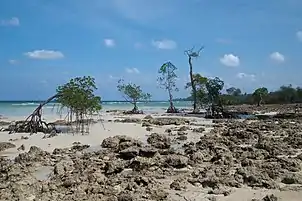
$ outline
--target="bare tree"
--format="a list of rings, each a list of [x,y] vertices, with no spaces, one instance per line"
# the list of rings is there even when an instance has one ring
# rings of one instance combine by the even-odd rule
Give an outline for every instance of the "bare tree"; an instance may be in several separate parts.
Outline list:
[[[193,50],[195,49],[194,47],[190,49],[185,51],[185,53],[188,57],[189,67],[190,70],[189,70],[191,86],[192,90],[193,102],[193,113],[197,113],[198,112],[197,103],[197,93],[196,84],[194,80],[193,69],[192,59],[195,58],[199,57],[200,55],[201,50],[205,49],[204,48],[204,46],[202,46],[196,51]]]

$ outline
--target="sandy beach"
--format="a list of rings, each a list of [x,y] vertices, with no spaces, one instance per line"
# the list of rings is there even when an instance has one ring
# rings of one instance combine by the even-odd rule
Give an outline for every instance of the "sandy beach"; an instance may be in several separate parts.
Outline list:
[[[13,144],[9,149],[1,148],[1,156],[2,172],[6,172],[7,176],[0,178],[3,183],[0,189],[0,200],[120,200],[170,200],[189,201],[197,200],[241,201],[262,200],[301,201],[302,195],[302,178],[301,170],[302,158],[299,151],[302,147],[298,144],[294,147],[282,144],[276,145],[266,144],[272,152],[264,148],[254,148],[257,141],[253,134],[258,132],[256,128],[259,124],[269,126],[268,122],[262,121],[244,120],[211,120],[194,117],[168,116],[162,113],[150,115],[125,115],[118,112],[104,112],[90,128],[89,134],[60,133],[56,136],[51,137],[41,133],[31,135],[24,133],[7,134],[9,132],[0,132],[0,142]],[[270,137],[277,139],[280,134],[275,127],[269,134],[264,128],[265,133]],[[43,117],[49,122],[58,120],[59,116],[53,115]],[[286,159],[278,160],[270,154],[279,155],[287,155]],[[9,117],[0,121],[20,120],[24,117]],[[290,121],[282,120],[280,124],[290,125]],[[66,178],[71,179],[72,184],[66,184]],[[94,180],[86,176],[90,174],[95,175]],[[87,164],[85,169],[80,168],[80,164]],[[292,129],[300,129],[299,125],[291,123],[297,127]],[[17,171],[20,176],[13,176]],[[299,120],[291,120],[297,123]],[[278,123],[274,122],[276,127]],[[276,176],[267,176],[271,174]]]

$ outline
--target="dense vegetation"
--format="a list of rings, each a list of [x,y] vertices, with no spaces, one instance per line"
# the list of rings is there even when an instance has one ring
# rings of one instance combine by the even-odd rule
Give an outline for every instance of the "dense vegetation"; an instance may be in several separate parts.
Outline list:
[[[241,90],[237,88],[231,87],[233,88],[226,89],[226,93],[225,94],[221,94],[221,98],[224,104],[227,105],[251,104],[283,104],[298,103],[302,103],[302,88],[300,87],[295,88],[291,85],[287,85],[289,86],[281,86],[278,90],[269,92],[268,91],[265,87],[262,87],[257,89],[252,93],[241,93]],[[176,101],[191,101],[193,100],[192,96],[185,98],[173,99]]]
[[[75,132],[80,132],[83,134],[85,131],[85,124],[88,131],[89,125],[88,117],[94,114],[99,112],[102,108],[101,103],[101,97],[94,95],[94,91],[98,89],[97,88],[95,83],[95,79],[89,76],[82,77],[78,77],[71,79],[68,83],[58,86],[56,100],[58,104],[59,102],[61,108],[67,108],[68,113],[67,116],[68,121],[72,122],[74,116],[75,118],[76,128]]]

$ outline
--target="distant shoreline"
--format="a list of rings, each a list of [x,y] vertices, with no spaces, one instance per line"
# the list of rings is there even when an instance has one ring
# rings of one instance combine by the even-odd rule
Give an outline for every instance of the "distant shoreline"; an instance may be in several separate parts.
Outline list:
[[[0,103],[30,103],[32,102],[37,103],[41,103],[45,101],[46,100],[0,100]],[[119,102],[123,103],[127,103],[129,101],[119,100],[108,100],[104,101],[101,101],[105,103],[108,102],[115,102],[119,103]],[[150,102],[156,103],[161,102],[170,102],[167,100],[153,100],[151,101],[147,101]],[[191,102],[188,100],[174,100],[174,101],[178,102],[176,101]],[[56,101],[52,101],[49,103],[56,103]]]

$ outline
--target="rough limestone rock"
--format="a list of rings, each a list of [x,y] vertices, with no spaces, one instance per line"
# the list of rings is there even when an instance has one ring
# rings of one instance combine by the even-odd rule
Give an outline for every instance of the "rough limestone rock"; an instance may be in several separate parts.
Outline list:
[[[171,142],[170,138],[165,135],[156,133],[152,133],[148,138],[147,141],[149,144],[156,148],[162,149],[166,149],[170,148],[171,144]]]
[[[124,159],[127,159],[128,160],[133,158],[139,155],[139,148],[137,147],[128,147],[130,148],[123,149],[123,150],[119,152],[120,157]]]
[[[7,149],[14,148],[17,146],[9,142],[0,142],[0,151],[3,151]]]
[[[120,140],[117,136],[113,136],[115,137],[109,137],[103,140],[101,146],[104,148],[117,148],[119,144]]]
[[[198,127],[200,128],[195,128],[194,127],[193,132],[200,133],[204,132],[205,130],[205,128],[203,127]]]
[[[162,117],[158,118],[148,119],[148,122],[154,125],[162,126],[165,125],[180,125],[189,123],[190,121],[186,119],[182,118],[171,118],[165,117]]]
[[[48,152],[44,151],[40,148],[35,146],[31,146],[28,152],[22,153],[21,153],[15,158],[15,162],[20,163],[24,163],[26,164],[34,162],[43,162],[49,160],[50,154]]]
[[[150,115],[146,115],[143,119],[148,120],[149,120],[154,118]]]
[[[20,151],[24,151],[25,149],[25,145],[23,144],[16,150]]]
[[[154,157],[157,152],[157,150],[152,147],[148,147],[146,146],[141,148],[140,148],[139,152],[139,156],[144,157],[149,157],[147,158]]]
[[[123,119],[118,119],[114,120],[114,122],[127,123],[140,123],[143,121],[139,118],[127,118]]]
[[[166,166],[170,166],[176,168],[183,168],[187,166],[188,164],[189,159],[187,157],[180,155],[172,154],[174,155],[167,155],[165,158],[165,164]]]

